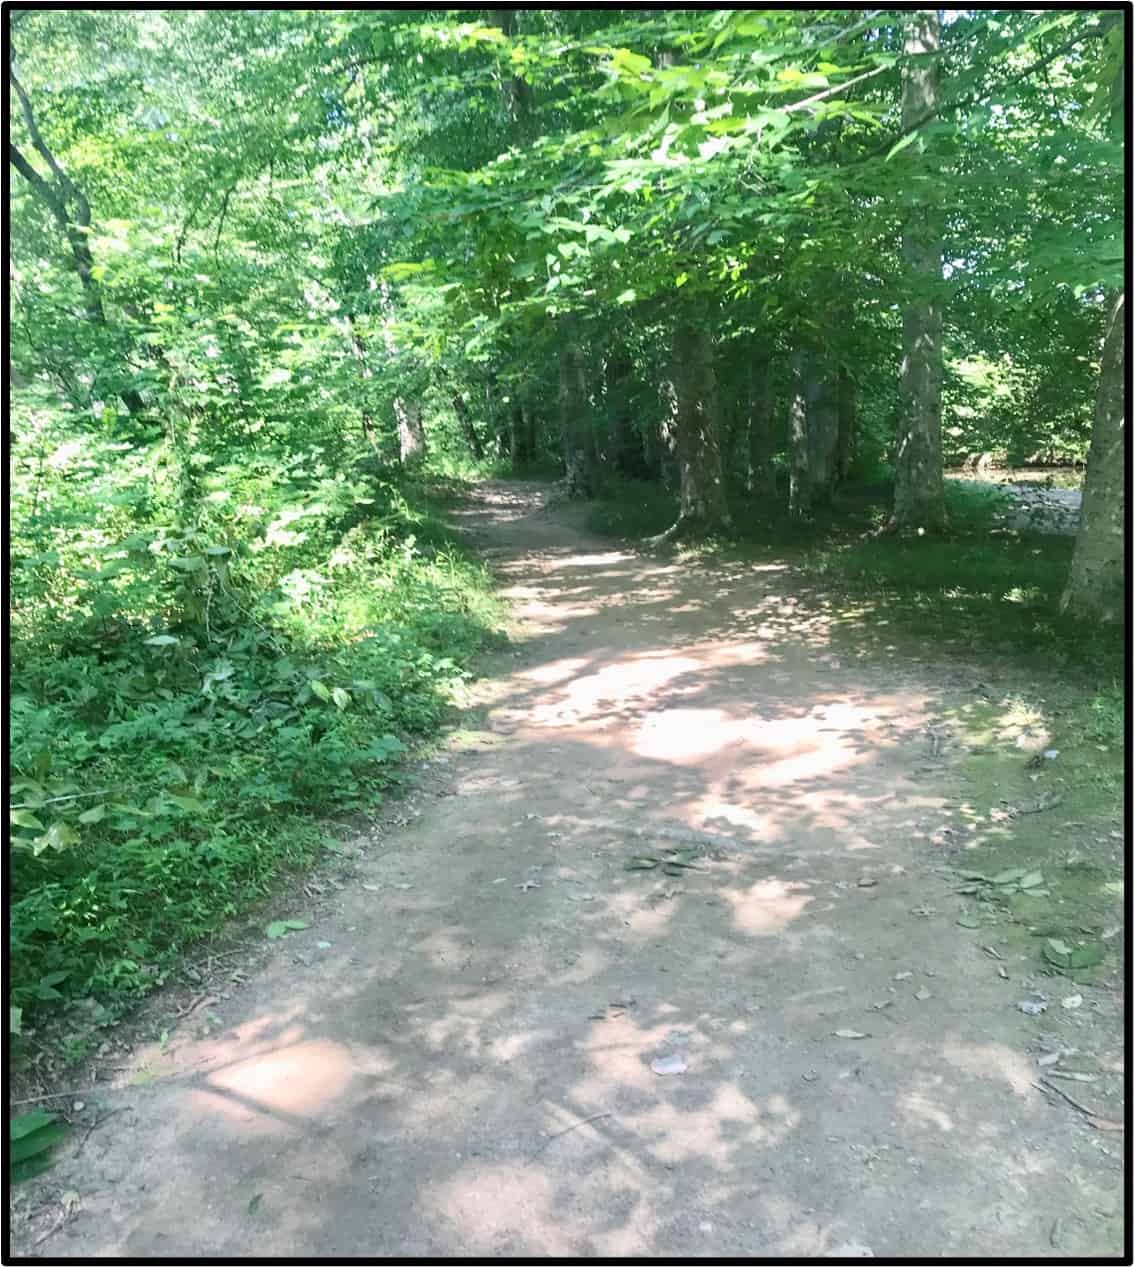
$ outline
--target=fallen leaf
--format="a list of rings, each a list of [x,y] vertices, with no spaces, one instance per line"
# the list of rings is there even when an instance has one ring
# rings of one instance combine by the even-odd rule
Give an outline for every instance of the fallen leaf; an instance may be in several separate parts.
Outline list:
[[[1082,1006],[1083,998],[1081,994],[1078,993],[1065,997],[1061,1001],[1061,1005],[1064,1009],[1073,1010]]]
[[[920,1001],[925,1001],[931,998],[933,994],[927,988],[923,987],[916,991],[914,997]]]
[[[833,1036],[843,1039],[863,1039],[871,1036],[869,1034],[850,1029],[839,1029],[833,1032]]]

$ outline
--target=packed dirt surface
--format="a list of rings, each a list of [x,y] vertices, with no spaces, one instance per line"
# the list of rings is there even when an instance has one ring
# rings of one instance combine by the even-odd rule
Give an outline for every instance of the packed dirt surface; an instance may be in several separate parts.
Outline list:
[[[1079,1257],[1119,1253],[1122,1239],[1122,1137],[1041,1083],[1061,1049],[1090,1050],[1098,1073],[1056,1086],[1103,1121],[1121,1117],[1121,999],[1042,974],[1037,959],[956,923],[960,905],[940,847],[955,802],[942,711],[971,681],[933,663],[839,656],[825,615],[787,564],[681,562],[588,539],[573,507],[546,508],[546,485],[484,484],[454,515],[497,572],[517,619],[509,648],[489,655],[464,726],[418,774],[402,823],[356,841],[350,881],[277,914],[308,918],[310,927],[264,945],[259,958],[131,1058],[101,1102],[116,1113],[69,1147],[42,1184],[67,1215],[57,1228],[29,1219],[12,1248],[22,1254],[149,1257],[549,1256]],[[1025,1015],[1016,1004],[1038,988],[1052,1001],[1044,1015]]]

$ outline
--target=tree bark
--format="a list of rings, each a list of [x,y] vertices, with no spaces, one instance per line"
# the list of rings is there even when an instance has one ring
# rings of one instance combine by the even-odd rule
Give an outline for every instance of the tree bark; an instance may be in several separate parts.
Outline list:
[[[939,209],[925,198],[910,211],[903,233],[902,251],[908,283],[915,289],[903,312],[903,359],[900,372],[899,415],[895,465],[894,507],[890,527],[898,531],[921,530],[939,532],[946,524],[941,438],[942,326],[940,307],[932,292],[942,277],[942,233]],[[935,114],[938,107],[938,70],[935,58],[928,64],[908,64],[903,72],[902,109],[902,132],[913,130],[922,120]],[[911,11],[907,23],[904,50],[907,57],[936,55],[939,47],[939,22],[936,9]]]
[[[767,499],[775,497],[774,440],[772,429],[773,419],[773,398],[771,384],[771,362],[767,353],[761,350],[747,364],[747,440],[748,462],[746,489],[754,498]]]
[[[835,453],[835,474],[838,481],[842,482],[847,479],[853,450],[855,425],[857,416],[855,383],[845,365],[840,365],[837,376],[836,390],[837,434]]]
[[[533,99],[531,86],[521,77],[514,75],[501,77],[501,93],[506,116],[521,140],[527,133]],[[517,9],[495,8],[489,10],[492,20],[502,31],[504,35],[510,37],[515,34]]]
[[[805,376],[806,420],[810,501],[811,508],[830,503],[836,479],[836,466],[838,435],[838,415],[836,386],[832,379],[825,357],[819,352],[809,355]]]
[[[673,340],[673,419],[680,478],[680,508],[678,520],[666,535],[701,535],[727,529],[731,524],[725,493],[719,431],[719,406],[710,339],[703,325],[686,320],[678,323]]]
[[[810,513],[811,503],[807,405],[805,372],[806,358],[802,350],[796,349],[791,354],[791,387],[788,414],[789,474],[789,517],[794,520],[802,520]]]
[[[425,435],[419,405],[402,397],[394,397],[393,408],[398,427],[400,458],[402,465],[408,466],[420,463],[425,457]]]
[[[1124,292],[1119,292],[1111,303],[1107,331],[1102,354],[1094,420],[1083,491],[1080,525],[1073,554],[1069,580],[1061,600],[1061,609],[1076,617],[1104,622],[1122,622],[1125,612],[1125,363]]]
[[[587,403],[585,373],[582,355],[576,339],[572,323],[565,321],[562,326],[559,348],[559,394],[560,428],[568,496],[572,498],[585,498],[593,495],[594,483],[590,443],[586,434],[587,418]]]
[[[453,391],[450,396],[451,402],[463,435],[475,461],[480,462],[484,457],[484,452],[482,444],[464,398],[458,391]]]
[[[366,352],[366,348],[354,322],[354,314],[348,312],[346,319],[349,343],[352,353],[359,368],[360,377],[364,380],[371,380],[372,374]],[[360,422],[363,435],[376,457],[380,456],[373,420],[366,403],[364,390],[363,394],[364,398],[360,412]]]

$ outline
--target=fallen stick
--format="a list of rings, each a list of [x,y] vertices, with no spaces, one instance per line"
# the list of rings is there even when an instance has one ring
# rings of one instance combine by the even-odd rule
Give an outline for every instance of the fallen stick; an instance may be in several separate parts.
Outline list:
[[[61,1091],[9,1102],[12,1107],[35,1103],[37,1103],[56,1098],[78,1098],[92,1094],[92,1091],[100,1091],[114,1089],[109,1087],[95,1086],[97,1087],[78,1090]]]
[[[1039,1090],[1049,1090],[1056,1093],[1078,1111],[1091,1118],[1096,1118],[1102,1116],[1094,1110],[1086,1107],[1071,1096],[1061,1088],[1041,1079],[1041,1083],[1032,1083]]]
[[[589,1117],[578,1121],[549,1136],[531,1156],[528,1160],[533,1160],[556,1139],[584,1125],[594,1121],[612,1116],[612,1112],[600,1112]]]

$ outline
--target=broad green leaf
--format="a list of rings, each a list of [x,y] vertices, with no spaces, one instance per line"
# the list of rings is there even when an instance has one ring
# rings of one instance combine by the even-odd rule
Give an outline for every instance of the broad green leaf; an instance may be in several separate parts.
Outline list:
[[[195,798],[187,796],[167,794],[166,799],[179,808],[187,812],[194,813],[203,812],[206,807],[201,801]]]

